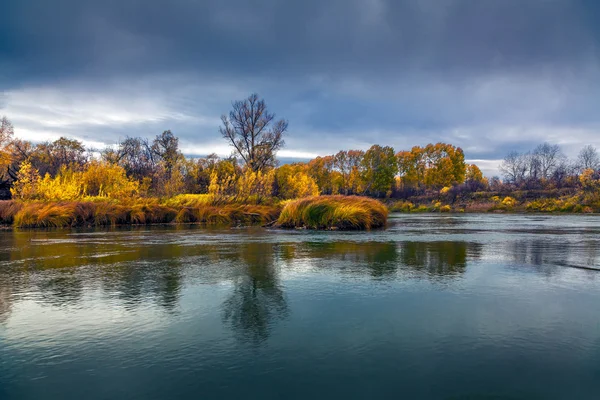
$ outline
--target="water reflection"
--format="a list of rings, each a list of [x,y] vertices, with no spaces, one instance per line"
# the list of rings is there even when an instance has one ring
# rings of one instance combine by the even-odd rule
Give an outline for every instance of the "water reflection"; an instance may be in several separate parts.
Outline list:
[[[428,277],[454,277],[462,274],[466,271],[468,256],[472,259],[480,259],[483,247],[481,244],[458,241],[438,241],[436,242],[405,242],[401,244],[401,262],[407,267]]]
[[[11,293],[10,288],[7,283],[0,279],[0,323],[2,323],[8,319],[11,309]]]
[[[221,319],[239,338],[249,342],[260,343],[267,339],[275,325],[290,314],[284,283],[287,273],[320,269],[334,275],[352,275],[376,280],[417,279],[444,280],[450,283],[466,274],[471,263],[492,260],[510,269],[522,269],[526,266],[545,276],[559,274],[565,264],[597,266],[600,246],[594,230],[588,226],[583,234],[581,229],[542,226],[513,227],[514,221],[494,233],[494,226],[455,219],[441,221],[439,227],[460,225],[463,233],[450,235],[446,232],[426,234],[436,219],[426,217],[419,228],[419,219],[415,217],[406,222],[407,234],[396,225],[389,231],[369,237],[367,233],[361,234],[294,232],[279,232],[260,230],[212,230],[187,227],[74,232],[70,231],[9,231],[0,233],[0,323],[6,322],[15,303],[24,299],[33,300],[48,307],[76,307],[87,299],[102,302],[108,299],[126,310],[134,310],[140,307],[154,307],[169,313],[177,312],[183,295],[183,287],[198,279],[207,284],[223,283],[231,287],[231,292],[221,302]],[[502,234],[508,228],[512,232],[518,228],[524,233]]]
[[[533,238],[528,240],[515,241],[506,247],[507,252],[510,254],[513,261],[511,268],[519,268],[528,267],[545,276],[553,276],[570,267],[595,268],[600,268],[597,264],[598,260],[598,246],[597,242],[588,240],[567,241],[563,241],[559,244],[547,238]]]
[[[223,320],[229,324],[238,338],[255,344],[259,344],[268,338],[274,322],[285,317],[288,312],[288,308],[285,296],[281,286],[278,271],[274,264],[274,251],[272,243],[248,243],[240,246],[239,256],[241,273],[233,279],[233,291],[223,304]]]
[[[396,272],[399,266],[399,257],[396,242],[374,242],[335,241],[333,242],[311,242],[291,245],[296,251],[287,252],[294,254],[292,260],[302,259],[313,260],[336,260],[336,264],[329,263],[324,267],[341,267],[345,269],[349,267],[352,272],[356,272],[360,274],[367,272],[374,278],[383,278],[387,276],[393,276]]]
[[[41,297],[41,301],[46,304],[56,306],[75,306],[81,299],[83,295],[83,283],[80,277],[73,273],[66,272],[54,277],[40,281],[37,285]]]

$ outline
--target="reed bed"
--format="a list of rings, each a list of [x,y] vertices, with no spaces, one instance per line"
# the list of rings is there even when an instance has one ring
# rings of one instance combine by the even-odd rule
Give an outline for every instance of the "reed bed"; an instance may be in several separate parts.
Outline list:
[[[318,196],[288,202],[283,209],[278,220],[278,225],[285,228],[300,228],[330,230],[365,230],[386,226],[388,210],[381,202],[370,198],[355,196]]]

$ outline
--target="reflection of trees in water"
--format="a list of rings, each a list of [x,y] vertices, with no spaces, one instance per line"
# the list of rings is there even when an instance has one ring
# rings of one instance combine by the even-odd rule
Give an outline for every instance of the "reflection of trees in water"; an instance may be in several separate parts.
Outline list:
[[[400,244],[401,254],[401,260],[404,265],[418,272],[422,272],[428,276],[455,276],[464,273],[466,269],[468,257],[476,258],[480,257],[482,245],[476,243],[449,241],[441,241],[437,242],[404,242]]]
[[[311,242],[299,245],[303,249],[297,252],[301,257],[305,256],[314,259],[338,260],[344,268],[349,265],[353,265],[352,272],[360,272],[367,268],[372,277],[388,277],[394,275],[399,268],[409,268],[414,271],[429,276],[455,276],[464,272],[469,258],[480,258],[482,250],[482,245],[477,243],[449,241],[441,242],[358,242],[341,241],[337,242]]]
[[[183,278],[181,270],[181,266],[178,258],[173,258],[161,264],[160,268],[158,269],[157,274],[153,280],[154,286],[153,290],[158,304],[167,310],[172,311],[177,307],[180,298]]]
[[[146,301],[154,301],[168,310],[173,310],[178,303],[182,278],[180,260],[182,247],[169,244],[130,246],[124,239],[115,243],[100,237],[74,238],[63,232],[29,231],[31,232],[14,232],[9,236],[5,236],[2,245],[10,248],[11,265],[5,272],[12,276],[16,291],[21,292],[26,291],[34,284],[41,295],[40,302],[53,306],[74,305],[80,301],[87,290],[94,290],[99,286],[108,294],[122,300],[127,307],[134,307]]]
[[[11,307],[11,292],[8,281],[6,280],[0,275],[0,324],[6,321],[10,315]]]
[[[297,253],[305,255],[312,259],[323,259],[336,260],[342,263],[343,267],[349,264],[368,268],[369,273],[374,277],[382,277],[392,275],[396,272],[398,265],[398,254],[395,242],[366,242],[336,241],[334,242],[309,242],[299,245],[303,249]]]
[[[231,325],[238,337],[242,340],[259,344],[268,338],[273,324],[276,320],[283,318],[288,314],[288,308],[284,293],[280,285],[278,272],[274,264],[274,256],[273,243],[251,243],[241,244],[238,262],[242,263],[242,273],[234,279],[234,288],[232,293],[223,304],[223,319]]]
[[[66,273],[64,272],[59,274],[52,274],[53,276],[48,279],[45,279],[39,282],[37,286],[42,296],[43,302],[55,306],[68,306],[75,305],[81,300],[83,293],[83,283],[76,273]]]
[[[561,271],[563,267],[573,266],[592,267],[598,267],[598,256],[597,241],[581,241],[576,243],[565,241],[558,243],[554,240],[534,239],[529,239],[511,242],[507,245],[509,254],[511,254],[514,262],[517,266],[527,265],[532,267],[538,272],[549,276],[554,275]]]

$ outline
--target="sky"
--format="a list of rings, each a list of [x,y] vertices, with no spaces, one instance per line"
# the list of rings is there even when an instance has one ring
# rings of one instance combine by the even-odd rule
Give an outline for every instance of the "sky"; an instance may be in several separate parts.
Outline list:
[[[511,150],[526,151],[543,142],[558,144],[573,158],[586,143],[600,147],[600,3],[594,0],[409,0],[61,0],[4,0],[0,17],[0,112],[14,123],[16,136],[38,142],[68,136],[96,148],[114,144],[128,136],[153,137],[168,129],[178,136],[185,155],[230,154],[231,149],[219,134],[220,116],[229,112],[232,102],[255,92],[264,98],[271,111],[290,122],[284,149],[278,155],[286,160],[311,158],[345,149],[366,149],[374,143],[393,146],[396,151],[442,141],[462,147],[468,160],[477,163],[487,175],[496,174],[499,161]]]

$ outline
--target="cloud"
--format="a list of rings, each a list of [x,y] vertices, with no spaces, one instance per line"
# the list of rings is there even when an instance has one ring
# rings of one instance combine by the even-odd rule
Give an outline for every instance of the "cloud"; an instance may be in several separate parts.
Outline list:
[[[600,7],[596,2],[581,0],[511,0],[476,2],[469,0],[372,0],[290,1],[260,0],[250,3],[240,0],[108,0],[104,1],[66,0],[53,4],[40,0],[7,0],[0,21],[0,88],[4,93],[0,112],[12,119],[20,136],[37,141],[67,135],[95,144],[113,144],[128,135],[152,137],[169,128],[181,137],[182,147],[191,154],[228,153],[228,148],[218,134],[219,116],[229,111],[232,101],[256,92],[264,96],[271,109],[291,122],[285,157],[301,157],[331,153],[343,148],[366,148],[374,143],[392,145],[398,150],[442,140],[464,147],[468,158],[494,162],[512,149],[528,149],[545,140],[561,144],[570,155],[586,143],[598,144],[600,81]]]

